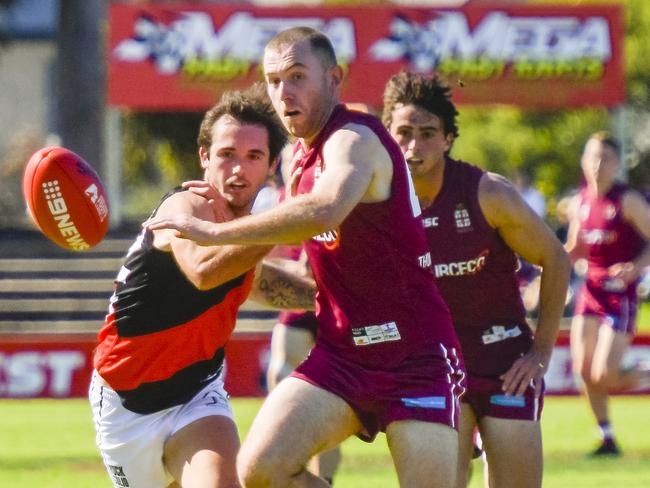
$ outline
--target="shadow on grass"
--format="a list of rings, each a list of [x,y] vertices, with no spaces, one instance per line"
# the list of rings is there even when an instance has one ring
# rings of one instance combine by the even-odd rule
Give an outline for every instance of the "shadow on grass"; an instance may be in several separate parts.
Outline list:
[[[48,471],[56,469],[63,469],[73,472],[104,472],[104,467],[100,458],[79,457],[50,457],[35,459],[22,459],[18,458],[12,459],[0,459],[0,472],[19,471]]]

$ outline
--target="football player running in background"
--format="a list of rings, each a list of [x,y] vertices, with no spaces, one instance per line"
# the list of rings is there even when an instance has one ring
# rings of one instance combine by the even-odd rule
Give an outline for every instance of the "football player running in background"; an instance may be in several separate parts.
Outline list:
[[[585,145],[581,159],[581,164],[585,184],[570,206],[570,221],[566,248],[576,258],[585,256],[587,260],[586,278],[579,291],[571,328],[571,350],[574,372],[581,377],[590,406],[599,427],[602,441],[592,455],[618,455],[621,451],[616,443],[608,412],[608,392],[631,389],[650,378],[650,370],[637,368],[625,369],[621,368],[621,359],[631,343],[635,331],[638,306],[637,287],[641,274],[650,264],[650,206],[642,195],[616,180],[620,165],[620,144],[606,132],[598,132],[590,136]]]

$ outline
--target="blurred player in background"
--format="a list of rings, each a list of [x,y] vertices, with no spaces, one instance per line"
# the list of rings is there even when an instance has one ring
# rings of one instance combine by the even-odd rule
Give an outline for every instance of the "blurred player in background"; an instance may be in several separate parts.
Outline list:
[[[586,184],[572,202],[566,248],[575,258],[585,256],[588,264],[585,282],[580,289],[571,328],[571,350],[574,372],[582,378],[588,400],[599,427],[602,441],[592,455],[618,455],[621,451],[616,443],[608,412],[608,392],[627,390],[650,378],[650,372],[638,368],[622,369],[621,361],[633,338],[636,326],[636,316],[638,307],[637,286],[641,272],[650,264],[650,207],[642,195],[615,180],[620,167],[620,144],[604,131],[593,134],[586,142],[580,162]]]
[[[540,487],[543,468],[541,434],[539,422],[543,403],[543,376],[548,366],[561,318],[570,268],[569,259],[554,234],[525,202],[514,186],[502,177],[448,157],[458,132],[456,121],[457,111],[451,100],[451,90],[436,77],[400,72],[388,81],[384,94],[383,122],[400,146],[408,163],[423,212],[422,218],[429,242],[438,286],[450,309],[462,348],[468,374],[468,388],[461,401],[457,487],[467,486],[468,468],[473,452],[473,430],[478,425],[489,465],[490,487]],[[527,324],[516,275],[517,255],[542,268],[539,320],[534,334]]]
[[[177,237],[169,230],[144,230],[132,245],[116,280],[116,286],[94,356],[95,371],[89,393],[97,435],[97,443],[106,467],[116,487],[237,487],[236,462],[239,441],[223,381],[224,348],[234,328],[238,309],[252,290],[252,295],[269,306],[311,307],[314,297],[313,281],[302,277],[292,281],[274,266],[260,264],[254,277],[255,266],[269,250],[270,246],[226,246],[204,247]],[[256,194],[277,165],[277,158],[287,137],[263,90],[258,87],[245,92],[226,92],[218,104],[205,114],[198,137],[200,163],[206,183],[189,191],[177,188],[165,195],[152,215],[190,214],[212,222],[236,219],[248,214]],[[281,283],[282,295],[273,290]]]
[[[291,134],[298,138],[287,192],[292,196],[266,212],[218,225],[184,215],[155,219],[146,224],[151,228],[175,228],[180,235],[205,243],[245,243],[294,244],[303,241],[318,289],[316,307],[320,331],[308,358],[270,393],[256,417],[237,459],[241,482],[250,487],[326,486],[326,482],[304,469],[309,459],[354,434],[370,442],[380,430],[385,432],[401,487],[452,487],[456,472],[458,438],[456,428],[458,397],[462,393],[464,373],[451,318],[431,276],[430,257],[408,171],[398,146],[374,116],[349,110],[338,102],[343,73],[328,38],[312,28],[298,27],[279,32],[266,46],[264,56],[265,77],[274,108]]]

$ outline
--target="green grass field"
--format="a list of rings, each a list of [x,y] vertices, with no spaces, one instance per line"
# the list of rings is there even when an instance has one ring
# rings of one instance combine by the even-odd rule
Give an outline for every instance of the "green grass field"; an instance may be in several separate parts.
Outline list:
[[[110,488],[110,484],[94,445],[94,435],[87,403],[81,400],[0,400],[0,486],[16,488]],[[610,487],[641,488],[650,486],[650,422],[646,421],[650,408],[650,397],[615,397],[612,402],[612,418],[625,454],[621,459],[597,460],[586,459],[585,454],[595,443],[593,423],[584,400],[576,397],[559,398],[551,397],[546,400],[543,421],[545,464],[544,488],[606,488]],[[352,438],[343,445],[344,460],[335,483],[337,488],[385,488],[398,487],[384,438],[380,436],[374,444],[366,444]],[[240,430],[243,436],[261,402],[254,399],[234,399],[233,404]],[[481,469],[477,463],[471,484],[471,488],[481,488]]]
[[[650,334],[650,301],[646,301],[641,304],[639,309],[639,313],[637,321],[638,327],[638,332],[642,334]]]

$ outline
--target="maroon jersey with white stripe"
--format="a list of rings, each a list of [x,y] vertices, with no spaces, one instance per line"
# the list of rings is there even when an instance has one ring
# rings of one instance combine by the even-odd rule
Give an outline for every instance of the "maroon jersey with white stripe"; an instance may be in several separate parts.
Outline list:
[[[335,110],[324,128],[306,153],[297,145],[296,152],[303,170],[298,189],[298,193],[309,193],[323,168],[322,151],[324,143],[332,133],[350,123],[365,125],[375,133],[388,152],[393,162],[393,175],[390,198],[383,202],[358,204],[338,228],[314,237],[304,244],[318,287],[317,312],[320,328],[316,342],[322,347],[333,350],[355,362],[373,368],[392,368],[408,356],[437,353],[441,343],[447,347],[458,347],[449,312],[438,291],[431,273],[429,249],[419,217],[419,208],[401,151],[379,120],[370,115],[349,110],[340,104]]]
[[[581,190],[579,196],[578,217],[579,221],[578,242],[580,247],[587,250],[588,270],[587,277],[589,281],[600,282],[604,287],[616,285],[607,281],[607,268],[616,263],[631,261],[635,259],[645,247],[646,243],[644,239],[633,226],[625,221],[622,214],[621,201],[624,194],[629,188],[625,185],[616,183],[604,196],[599,197],[586,187]]]
[[[479,205],[478,194],[479,182],[485,171],[467,163],[447,158],[445,164],[443,184],[439,193],[432,204],[423,210],[422,217],[431,252],[436,283],[451,312],[462,348],[468,372],[485,376],[502,374],[522,352],[527,352],[532,341],[532,333],[525,319],[525,309],[522,302],[516,275],[517,257],[501,238],[497,231],[488,224]]]

